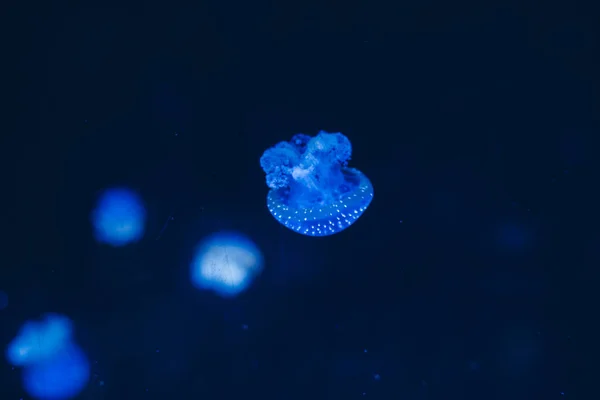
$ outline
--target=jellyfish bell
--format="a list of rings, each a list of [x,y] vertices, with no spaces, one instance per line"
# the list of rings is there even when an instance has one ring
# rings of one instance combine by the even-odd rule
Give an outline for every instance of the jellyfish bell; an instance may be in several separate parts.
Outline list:
[[[328,236],[341,232],[357,221],[371,203],[373,196],[373,186],[367,177],[359,170],[347,166],[352,150],[349,139],[340,133],[328,133],[321,131],[318,135],[312,138],[302,134],[294,136],[290,142],[282,142],[264,152],[261,158],[261,165],[266,174],[267,185],[271,188],[267,196],[267,205],[270,212],[276,220],[286,227],[301,234],[312,236]]]
[[[199,289],[210,290],[223,297],[232,297],[238,295],[249,287],[253,280],[262,271],[263,259],[262,254],[256,245],[247,237],[238,233],[227,232],[214,234],[203,240],[197,250],[190,267],[190,277],[193,285]]]
[[[91,217],[94,228],[95,236],[97,241],[119,247],[140,240],[144,233],[146,212],[142,202],[138,195],[134,191],[124,188],[113,188],[107,190],[102,193],[97,203],[96,207],[92,212]]]
[[[311,236],[328,236],[342,231],[350,226],[362,215],[369,205],[373,196],[373,188],[368,178],[359,171],[353,168],[344,168],[342,171],[346,184],[342,185],[331,195],[317,195],[309,201],[304,201],[288,189],[270,190],[267,199],[267,206],[273,217],[286,227],[299,233]]]

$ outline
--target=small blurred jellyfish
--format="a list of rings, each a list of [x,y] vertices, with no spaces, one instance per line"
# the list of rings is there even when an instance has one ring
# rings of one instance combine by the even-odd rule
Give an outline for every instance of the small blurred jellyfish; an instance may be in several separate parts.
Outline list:
[[[24,367],[23,378],[23,384],[27,393],[36,399],[59,400],[73,398],[85,387],[89,378],[89,363],[81,350],[72,340],[72,324],[67,317],[56,314],[46,314],[41,321],[26,321],[15,338],[8,346],[6,352],[7,359],[12,365]]]
[[[219,233],[209,237],[201,243],[191,264],[190,273],[193,285],[200,289],[211,290],[223,297],[233,297],[245,290],[262,270],[263,259],[260,251],[252,241],[243,235],[234,233]]]
[[[373,187],[368,178],[358,170],[347,166],[351,156],[352,148],[349,139],[341,133],[329,133],[322,131],[315,137],[297,133],[290,142],[281,142],[265,151],[259,161],[266,175],[267,186],[271,189],[267,197],[267,206],[274,218],[284,226],[301,234],[312,236],[326,236],[338,233],[352,225],[365,211],[373,199]]]
[[[5,291],[0,290],[0,310],[1,310],[5,309],[8,305],[8,296]]]
[[[52,358],[36,363],[26,368],[23,375],[23,382],[25,391],[31,396],[38,399],[53,400],[60,400],[73,398],[78,395],[87,384],[90,376],[90,370],[89,363],[83,352],[76,344],[71,343]]]
[[[98,242],[105,243],[115,246],[122,246],[140,240],[144,233],[146,213],[143,203],[137,194],[129,189],[119,188],[107,189],[102,193],[91,215],[92,222],[94,227],[95,237]]]
[[[6,352],[7,359],[12,365],[19,366],[27,365],[45,360],[53,357],[63,349],[69,345],[71,341],[72,328],[71,323],[66,317],[55,314],[46,314],[41,321],[29,321],[25,322],[19,331],[16,338],[11,341],[8,346]]]
[[[498,241],[502,244],[509,248],[517,249],[522,247],[526,244],[527,240],[527,233],[522,227],[515,224],[507,224],[499,228],[498,237]]]
[[[534,244],[534,230],[532,226],[523,222],[511,221],[502,221],[504,222],[498,223],[494,226],[495,244],[501,250],[505,252],[516,252],[524,250]]]

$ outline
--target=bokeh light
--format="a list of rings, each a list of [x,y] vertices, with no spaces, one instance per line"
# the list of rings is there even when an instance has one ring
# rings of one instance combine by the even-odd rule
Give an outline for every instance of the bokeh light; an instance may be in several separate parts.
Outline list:
[[[529,249],[535,244],[535,229],[533,225],[524,221],[520,221],[515,219],[506,219],[495,224],[494,229],[494,242],[497,248],[503,252],[516,253]]]
[[[121,188],[115,188],[106,190],[102,193],[91,216],[95,237],[98,242],[105,243],[115,246],[123,246],[132,242],[138,241],[144,235],[146,212],[143,203],[137,194],[129,189]]]
[[[190,272],[192,284],[199,289],[211,290],[223,297],[235,296],[244,291],[251,284],[253,280],[262,270],[263,258],[259,249],[251,240],[241,234],[233,233],[218,233],[204,240],[198,248],[190,267]]]

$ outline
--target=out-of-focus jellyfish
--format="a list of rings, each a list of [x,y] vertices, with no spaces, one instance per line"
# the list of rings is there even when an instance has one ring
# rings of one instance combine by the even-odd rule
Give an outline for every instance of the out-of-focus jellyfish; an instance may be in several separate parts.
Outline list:
[[[89,379],[90,373],[89,363],[86,357],[82,351],[76,344],[71,343],[51,358],[33,364],[25,369],[23,376],[23,383],[25,391],[31,396],[38,399],[51,400],[61,400],[73,398],[79,394],[86,385]]]
[[[132,242],[136,242],[142,237],[144,233],[146,213],[142,201],[136,193],[128,189],[121,188],[105,190],[101,195],[97,203],[96,207],[92,212],[91,218],[93,223],[96,240],[100,242],[109,244],[113,246],[122,246]]]
[[[68,318],[57,314],[48,314],[40,321],[26,321],[15,338],[10,342],[7,348],[6,353],[7,360],[13,365],[18,366],[28,365],[52,358],[71,343],[72,325]]]
[[[539,229],[531,219],[527,219],[512,217],[503,217],[502,221],[498,221],[492,225],[493,243],[498,250],[505,254],[516,253],[520,253],[529,250],[535,246],[536,241]]]
[[[524,247],[527,241],[527,232],[523,227],[516,224],[505,224],[500,226],[498,230],[497,237],[499,243],[508,249],[520,249]]]
[[[5,309],[8,305],[8,296],[5,291],[0,290],[0,310],[1,310]]]
[[[24,367],[23,376],[23,384],[27,393],[34,398],[49,400],[60,400],[74,398],[86,385],[89,378],[89,363],[82,351],[72,340],[72,323],[67,317],[56,314],[46,314],[41,321],[29,321],[25,322],[15,338],[8,346],[6,352],[7,359],[12,365]]]
[[[203,241],[197,251],[190,268],[191,279],[194,286],[201,289],[211,290],[224,297],[236,296],[247,288],[262,269],[263,259],[261,252],[253,242],[245,236],[235,233],[220,233],[211,236]]]
[[[340,133],[327,133],[322,130],[315,138],[302,134],[295,135],[290,142],[281,142],[265,151],[260,160],[261,166],[265,172],[267,185],[271,189],[267,197],[267,206],[272,215],[282,224],[288,228],[302,234],[312,236],[326,236],[335,234],[347,228],[359,218],[369,205],[373,197],[373,188],[368,178],[358,170],[347,166],[352,151],[351,144],[347,137]]]

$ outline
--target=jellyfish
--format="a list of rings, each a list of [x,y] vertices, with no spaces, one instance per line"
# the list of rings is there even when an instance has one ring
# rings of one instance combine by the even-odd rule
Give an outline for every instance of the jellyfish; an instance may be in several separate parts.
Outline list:
[[[321,131],[314,137],[298,133],[288,142],[281,142],[265,151],[259,161],[266,175],[266,183],[270,190],[267,197],[267,207],[275,219],[286,227],[301,234],[311,236],[329,236],[345,230],[359,218],[371,203],[373,196],[373,188],[368,178],[358,170],[347,166],[352,149],[349,139],[341,133],[329,133]]]
[[[196,254],[190,268],[190,275],[193,285],[200,289],[210,290],[223,297],[233,297],[244,291],[261,271],[263,262],[262,254],[256,245],[248,238],[240,234],[232,232],[222,232],[213,235],[203,241]]]
[[[94,226],[96,241],[109,244],[113,246],[118,247],[140,240],[144,234],[145,216],[146,216],[145,209],[142,202],[136,193],[128,189],[121,188],[107,190],[103,192],[99,199],[96,207],[93,211],[91,217]]]
[[[16,337],[7,345],[6,355],[8,362],[15,366],[23,367],[23,385],[26,392],[33,398],[49,400],[63,400],[73,398],[85,388],[89,379],[89,363],[83,351],[74,341],[72,335],[72,322],[65,316],[58,314],[48,313],[40,321],[26,321],[21,328]]]
[[[7,360],[13,365],[18,366],[28,365],[42,361],[51,358],[58,353],[71,342],[72,326],[69,319],[59,314],[46,314],[41,321],[28,321],[24,323],[18,334],[9,344],[6,351]]]

